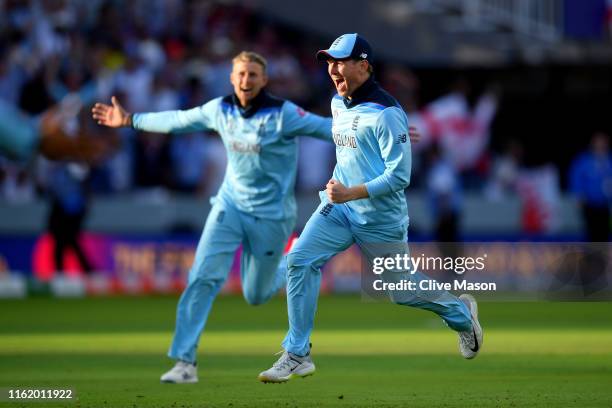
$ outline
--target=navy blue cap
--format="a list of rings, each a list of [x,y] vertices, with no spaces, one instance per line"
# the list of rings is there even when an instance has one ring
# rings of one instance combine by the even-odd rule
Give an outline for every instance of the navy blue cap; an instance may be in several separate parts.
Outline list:
[[[362,37],[356,33],[350,34],[343,34],[334,41],[328,49],[318,51],[316,55],[317,60],[324,61],[329,59],[342,60],[347,59],[366,60],[372,64],[373,58],[373,54],[372,49],[368,42]]]

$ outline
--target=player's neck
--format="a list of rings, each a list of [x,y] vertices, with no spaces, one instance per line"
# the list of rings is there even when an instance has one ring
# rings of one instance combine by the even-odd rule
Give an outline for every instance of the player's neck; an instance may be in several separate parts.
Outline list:
[[[253,97],[249,99],[245,98],[240,98],[238,95],[234,94],[235,96],[235,100],[239,105],[240,109],[248,110],[258,105],[263,96],[263,90],[259,92]]]
[[[348,100],[352,100],[354,95],[358,92],[361,88],[371,77],[372,76],[368,73],[367,75],[359,79],[359,81],[356,87],[351,93],[351,94],[346,97]]]
[[[237,99],[241,107],[246,109],[246,108],[250,107],[251,103],[254,98],[250,99],[242,98],[238,97]]]

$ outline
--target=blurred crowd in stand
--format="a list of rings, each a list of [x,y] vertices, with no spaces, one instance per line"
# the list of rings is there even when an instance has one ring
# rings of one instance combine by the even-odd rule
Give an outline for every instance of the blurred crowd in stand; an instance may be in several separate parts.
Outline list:
[[[190,108],[231,92],[229,77],[232,56],[244,49],[258,51],[269,60],[270,92],[326,116],[332,91],[325,68],[315,61],[314,52],[329,41],[285,27],[243,6],[205,1],[157,0],[107,1],[29,0],[0,0],[0,97],[33,116],[70,95],[78,95],[85,107],[67,126],[93,134],[101,131],[89,117],[89,109],[95,101],[107,102],[115,94],[131,112]],[[413,148],[413,184],[415,191],[426,192],[441,235],[453,239],[466,190],[474,191],[495,202],[518,197],[523,204],[523,222],[526,232],[554,230],[560,193],[559,168],[554,165],[526,169],[522,163],[523,147],[518,140],[508,141],[504,150],[496,153],[490,148],[491,128],[502,94],[500,89],[492,86],[475,95],[468,80],[458,78],[447,93],[429,101],[420,101],[420,79],[405,65],[384,64],[382,68],[375,66],[376,77],[389,92],[397,97],[423,137]],[[86,208],[90,194],[140,193],[145,199],[162,200],[170,193],[177,192],[205,197],[215,192],[224,176],[225,158],[223,145],[214,134],[194,133],[177,137],[120,129],[121,147],[107,160],[95,166],[52,163],[39,158],[33,163],[16,163],[0,158],[0,200],[21,203],[42,195],[50,196],[57,214],[72,214],[77,218]],[[610,206],[612,175],[607,134],[599,133],[590,153],[585,153],[572,168],[571,191],[580,197],[587,216],[603,216],[593,209]],[[334,165],[334,145],[302,137],[297,187],[300,192],[312,192],[323,188]],[[591,175],[594,168],[599,178],[589,176],[589,188],[580,185],[584,174]]]

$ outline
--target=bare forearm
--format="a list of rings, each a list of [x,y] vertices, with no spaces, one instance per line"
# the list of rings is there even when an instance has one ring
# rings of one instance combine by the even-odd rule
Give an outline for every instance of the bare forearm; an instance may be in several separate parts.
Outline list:
[[[348,194],[349,198],[347,201],[357,200],[359,199],[368,198],[369,196],[368,192],[365,185],[361,184],[353,187],[349,187],[348,190]]]

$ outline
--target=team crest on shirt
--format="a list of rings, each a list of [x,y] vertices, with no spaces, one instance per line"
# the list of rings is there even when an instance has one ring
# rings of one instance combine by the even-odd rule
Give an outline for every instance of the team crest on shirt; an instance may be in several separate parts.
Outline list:
[[[359,121],[360,117],[360,115],[356,115],[354,119],[353,120],[351,128],[353,131],[357,131]]]
[[[265,122],[263,120],[260,124],[257,132],[260,138],[262,138],[265,136],[266,132]]]

